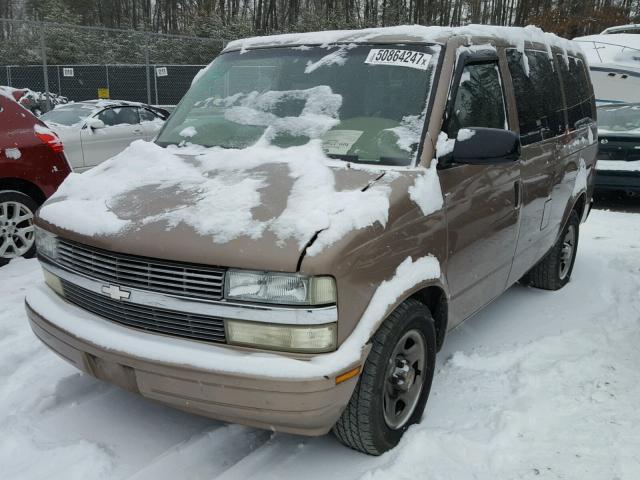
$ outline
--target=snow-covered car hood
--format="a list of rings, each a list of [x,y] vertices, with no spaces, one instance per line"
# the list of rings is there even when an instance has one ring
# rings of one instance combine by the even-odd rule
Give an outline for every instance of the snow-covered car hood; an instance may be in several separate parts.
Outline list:
[[[161,147],[153,143],[137,141],[121,153],[87,173],[70,175],[58,191],[40,210],[38,224],[70,240],[118,252],[196,263],[246,268],[296,271],[301,254],[315,256],[353,231],[363,229],[377,223],[384,226],[388,220],[390,188],[381,169],[353,169],[345,163],[328,159],[317,141],[298,147],[281,148],[270,145],[254,146],[240,150],[216,148],[205,149],[192,155],[183,155],[183,149]]]

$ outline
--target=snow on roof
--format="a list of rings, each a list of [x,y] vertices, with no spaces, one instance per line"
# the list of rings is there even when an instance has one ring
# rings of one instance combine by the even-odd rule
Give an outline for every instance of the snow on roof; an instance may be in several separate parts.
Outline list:
[[[3,86],[0,86],[0,95],[1,95],[15,102],[17,101],[13,95],[14,88]]]
[[[525,42],[534,42],[556,47],[573,52],[578,52],[581,48],[571,41],[543,31],[539,28],[534,26],[520,27],[507,27],[483,25],[470,25],[462,27],[447,27],[412,25],[397,26],[356,30],[343,30],[286,34],[278,35],[246,38],[229,42],[224,51],[239,50],[243,51],[247,49],[271,46],[319,45],[324,46],[339,43],[363,43],[386,42],[411,43],[431,43],[442,44],[449,38],[455,36],[482,37],[500,39],[516,46],[523,46]]]

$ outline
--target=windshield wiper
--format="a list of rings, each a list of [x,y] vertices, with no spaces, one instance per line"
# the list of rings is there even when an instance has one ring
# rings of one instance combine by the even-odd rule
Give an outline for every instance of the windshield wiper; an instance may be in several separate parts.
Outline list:
[[[349,162],[359,162],[359,157],[358,155],[338,154],[328,154],[327,156],[330,158],[342,160]]]

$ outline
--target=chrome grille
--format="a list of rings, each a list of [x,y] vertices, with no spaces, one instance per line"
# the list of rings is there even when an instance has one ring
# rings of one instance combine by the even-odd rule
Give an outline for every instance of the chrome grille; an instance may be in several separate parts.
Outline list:
[[[224,321],[220,318],[194,314],[146,306],[125,301],[118,301],[78,286],[63,279],[62,281],[65,299],[90,312],[119,324],[148,331],[179,337],[219,343],[224,343],[226,338],[225,334]]]
[[[219,300],[223,297],[224,275],[224,270],[219,268],[165,261],[137,256],[116,253],[84,245],[66,240],[59,240],[57,263],[73,271],[107,282],[139,289],[209,300]]]

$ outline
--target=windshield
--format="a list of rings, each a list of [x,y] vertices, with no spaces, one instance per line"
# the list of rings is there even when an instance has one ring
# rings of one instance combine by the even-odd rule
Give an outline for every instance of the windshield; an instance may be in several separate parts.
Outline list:
[[[391,165],[409,165],[415,156],[421,137],[431,77],[439,48],[414,45],[357,45],[352,44],[327,47],[309,46],[258,49],[225,53],[216,59],[188,92],[159,135],[157,143],[163,146],[193,144],[209,147],[244,148],[263,141],[282,147],[301,145],[312,139],[320,139],[326,154],[331,157],[355,162]]]
[[[640,104],[632,105],[610,105],[598,107],[598,126],[599,130],[622,132],[640,131]]]
[[[94,112],[95,108],[92,106],[84,104],[70,104],[58,107],[40,116],[40,119],[46,123],[70,126],[78,124],[82,122]]]

